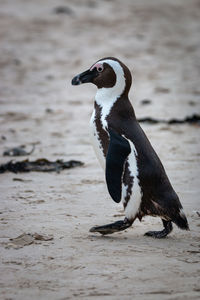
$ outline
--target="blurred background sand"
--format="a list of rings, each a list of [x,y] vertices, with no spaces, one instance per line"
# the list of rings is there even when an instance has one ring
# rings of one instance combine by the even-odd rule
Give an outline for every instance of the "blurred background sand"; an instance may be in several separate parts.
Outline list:
[[[142,222],[136,221],[133,227],[127,231],[106,237],[91,235],[88,231],[90,227],[123,218],[122,205],[117,205],[109,198],[104,181],[104,175],[90,145],[88,124],[93,107],[93,101],[96,90],[95,86],[85,85],[78,87],[71,86],[71,77],[85,70],[102,57],[113,56],[122,60],[131,70],[133,77],[133,83],[130,96],[138,118],[147,116],[162,119],[180,118],[200,112],[200,1],[194,0],[149,0],[132,1],[106,0],[101,1],[93,0],[49,1],[0,0],[0,164],[11,159],[2,155],[7,148],[24,144],[31,148],[32,143],[36,143],[36,148],[29,158],[34,159],[43,157],[53,160],[60,158],[65,160],[78,159],[85,163],[84,167],[64,171],[59,174],[51,173],[1,174],[0,195],[0,213],[1,231],[0,235],[1,271],[0,279],[1,299],[142,299],[200,299],[199,265],[200,243],[199,233],[200,219],[196,211],[200,211],[199,198],[200,191],[199,182],[200,144],[199,137],[200,127],[186,124],[169,126],[164,124],[153,125],[141,124],[163,163],[175,189],[180,197],[189,221],[191,232],[184,232],[175,227],[172,234],[165,240],[155,240],[142,236],[146,231],[161,228],[160,219],[147,217]],[[39,242],[19,249],[7,248],[6,244],[10,239],[24,233],[36,233],[53,234],[53,241]],[[150,100],[149,104],[143,105],[144,98]],[[16,182],[15,178],[25,180]]]

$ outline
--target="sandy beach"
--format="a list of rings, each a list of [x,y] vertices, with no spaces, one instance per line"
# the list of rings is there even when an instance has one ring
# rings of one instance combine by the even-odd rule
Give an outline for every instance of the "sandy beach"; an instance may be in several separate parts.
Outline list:
[[[200,1],[195,0],[141,1],[121,0],[88,0],[50,1],[0,0],[0,164],[15,160],[46,158],[53,161],[60,159],[67,161],[73,159],[83,161],[83,166],[56,172],[5,173],[0,175],[0,300],[27,300],[31,299],[66,300],[70,299],[141,300],[189,300],[200,299],[200,183],[200,124],[140,124],[144,130],[162,161],[174,188],[179,196],[190,225],[190,231],[183,231],[174,226],[173,232],[165,239],[157,240],[144,236],[145,231],[162,229],[160,218],[145,217],[140,223],[137,219],[131,228],[123,232],[107,236],[89,233],[90,227],[124,219],[122,204],[115,204],[108,194],[103,172],[91,146],[89,132],[89,120],[92,112],[96,87],[90,84],[75,87],[70,85],[72,77],[88,68],[98,59],[109,56],[117,57],[129,67],[132,73],[133,81],[130,98],[138,118],[149,117],[167,120],[174,118],[181,119],[194,114],[200,114],[200,21]],[[31,156],[7,157],[2,154],[7,149],[22,145],[29,151],[35,143],[35,149]],[[27,245],[15,246],[11,240],[23,234],[29,234]]]

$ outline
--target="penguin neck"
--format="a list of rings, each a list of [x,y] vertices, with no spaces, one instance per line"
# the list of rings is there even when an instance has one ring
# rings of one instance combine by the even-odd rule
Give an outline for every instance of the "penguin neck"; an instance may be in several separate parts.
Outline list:
[[[95,104],[97,104],[101,109],[101,111],[102,119],[106,119],[106,118],[110,113],[111,110],[115,104],[123,98],[126,98],[128,101],[128,92],[126,86],[126,82],[124,76],[120,79],[122,80],[117,80],[116,84],[112,87],[108,88],[99,88],[97,91],[95,98]]]
[[[111,110],[120,97],[120,96],[116,91],[114,88],[100,88],[99,90],[98,88],[95,98],[95,110],[98,108],[96,107],[100,108],[100,115],[98,116],[101,120],[102,125],[105,130],[107,126],[107,122],[106,120]]]
[[[101,109],[101,115],[102,123],[105,123],[102,121],[106,119],[106,118],[109,114],[113,106],[117,101],[120,96],[117,94],[113,88],[100,88],[102,89],[98,89],[95,98],[95,104],[97,104]]]
[[[107,121],[110,114],[113,113],[118,118],[123,119],[127,119],[131,118],[135,119],[135,115],[134,110],[130,102],[127,94],[125,92],[121,95],[117,96],[113,94],[105,92],[104,97],[102,97],[102,94],[97,93],[95,99],[94,107],[95,111],[96,119],[100,119],[103,129],[106,130],[107,126],[108,126]]]

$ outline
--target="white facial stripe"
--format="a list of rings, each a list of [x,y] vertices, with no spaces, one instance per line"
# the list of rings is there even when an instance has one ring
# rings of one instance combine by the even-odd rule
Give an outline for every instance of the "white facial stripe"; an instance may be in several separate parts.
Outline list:
[[[113,105],[122,94],[125,88],[126,83],[123,69],[120,64],[119,62],[109,59],[104,59],[106,60],[101,60],[97,63],[101,63],[101,64],[105,63],[109,64],[112,68],[116,75],[116,82],[114,86],[109,88],[99,88],[97,91],[95,98],[97,104],[101,106],[102,110],[102,115],[101,119],[104,130],[107,126],[106,118],[110,112],[111,109]]]
[[[109,59],[105,59],[107,60],[102,60],[98,62],[102,64],[105,63],[109,64],[112,68],[116,75],[116,82],[114,86],[110,88],[102,88],[98,89],[96,96],[96,100],[98,100],[98,104],[101,105],[108,101],[116,101],[117,98],[120,97],[123,92],[124,91],[126,82],[125,83],[125,78],[123,69],[118,61],[116,61]]]

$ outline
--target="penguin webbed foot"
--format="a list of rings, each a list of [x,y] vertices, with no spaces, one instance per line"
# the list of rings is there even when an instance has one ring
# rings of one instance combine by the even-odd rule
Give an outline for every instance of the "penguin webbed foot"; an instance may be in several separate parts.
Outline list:
[[[128,220],[125,218],[124,220],[120,220],[113,223],[107,224],[105,225],[92,227],[89,231],[92,232],[98,232],[103,235],[110,234],[117,232],[122,231],[126,229],[132,225],[132,223]]]
[[[169,221],[162,220],[164,227],[164,229],[160,231],[149,231],[145,233],[145,236],[152,236],[150,237],[161,239],[159,238],[164,238],[171,232],[173,228],[172,223],[173,222]]]

